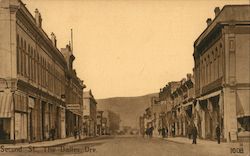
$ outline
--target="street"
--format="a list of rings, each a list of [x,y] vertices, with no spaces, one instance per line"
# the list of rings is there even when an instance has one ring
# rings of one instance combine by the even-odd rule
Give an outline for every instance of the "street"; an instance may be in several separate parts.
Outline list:
[[[208,146],[199,144],[195,145],[194,144],[178,143],[170,141],[160,138],[144,138],[137,136],[116,136],[118,137],[110,136],[103,136],[101,137],[93,138],[89,138],[84,140],[78,141],[72,143],[59,145],[54,147],[24,148],[20,151],[12,152],[14,151],[2,152],[3,149],[1,147],[1,156],[21,156],[28,155],[26,156],[41,155],[69,155],[104,156],[155,156],[153,155],[162,156],[227,156],[234,155],[230,153],[230,148],[223,146],[222,144],[213,146]],[[249,151],[244,151],[244,153],[238,153],[238,155],[246,156]]]

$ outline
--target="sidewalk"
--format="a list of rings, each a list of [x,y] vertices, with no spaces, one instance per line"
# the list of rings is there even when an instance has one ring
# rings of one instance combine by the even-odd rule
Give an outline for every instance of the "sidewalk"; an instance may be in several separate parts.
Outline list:
[[[59,139],[48,141],[37,142],[31,143],[25,143],[9,144],[0,144],[0,148],[2,146],[4,146],[4,148],[18,148],[22,147],[24,148],[32,146],[33,147],[45,147],[56,146],[65,144],[74,142],[79,141],[79,137],[78,139],[76,139],[73,137],[69,137],[67,138]],[[87,136],[81,136],[81,140],[88,138],[90,137]]]
[[[249,151],[250,147],[250,143],[248,142],[222,142],[219,144],[218,145],[217,141],[205,140],[201,139],[197,139],[197,145],[207,146],[212,147],[218,146],[228,148],[235,148],[242,147],[246,150]],[[189,139],[185,137],[168,137],[170,138],[165,138],[165,140],[172,142],[180,143],[185,144],[192,144],[192,139]]]

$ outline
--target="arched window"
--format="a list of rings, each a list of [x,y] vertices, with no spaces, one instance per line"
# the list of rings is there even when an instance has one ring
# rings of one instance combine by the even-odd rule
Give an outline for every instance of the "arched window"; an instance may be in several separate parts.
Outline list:
[[[23,65],[24,67],[23,53],[23,40],[21,36],[21,43],[20,56],[20,66],[21,70],[19,71],[21,71],[21,75],[23,75],[23,70],[24,72]]]

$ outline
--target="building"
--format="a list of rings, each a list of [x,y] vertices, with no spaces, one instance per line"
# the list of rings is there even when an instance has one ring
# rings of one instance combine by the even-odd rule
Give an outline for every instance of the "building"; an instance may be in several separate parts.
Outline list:
[[[69,136],[73,136],[74,130],[76,128],[82,132],[83,132],[83,90],[86,86],[82,83],[84,82],[78,78],[75,70],[73,67],[73,62],[75,59],[73,52],[72,45],[69,43],[65,48],[61,48],[61,52],[63,55],[67,63],[67,69],[65,72],[65,84],[66,88],[65,92],[66,112],[66,135]],[[52,36],[56,36],[53,34],[52,32]]]
[[[195,94],[197,102],[196,109],[198,119],[196,122],[201,138],[208,139],[212,139],[216,138],[215,130],[216,124],[219,124],[223,133],[222,138],[228,141],[234,141],[248,137],[249,139],[250,125],[250,74],[250,57],[249,53],[250,49],[250,5],[226,5],[220,10],[217,6],[214,11],[216,15],[212,21],[209,17],[207,20],[207,27],[197,39],[194,44],[194,51],[193,56],[195,64],[194,70],[195,84]]]
[[[84,92],[83,97],[83,107],[84,123],[85,131],[86,135],[90,136],[94,136],[96,135],[97,119],[97,103],[93,95],[91,90]]]
[[[194,122],[194,106],[195,102],[194,85],[194,80],[192,75],[191,74],[187,74],[187,79],[185,79],[185,78],[180,81],[180,85],[175,89],[171,95],[173,102],[173,104],[172,111],[175,112],[174,115],[174,123],[173,121],[174,129],[174,135],[177,136],[186,136],[191,133],[191,127],[193,126]]]
[[[103,121],[102,126],[103,130],[103,134],[106,135],[110,134],[110,112],[105,110],[103,113],[103,119],[102,123]]]
[[[77,98],[81,98],[83,83],[74,74],[70,75],[72,68],[69,68],[67,61],[62,53],[57,48],[55,35],[52,33],[50,39],[42,28],[42,18],[40,13],[36,8],[34,17],[20,0],[1,0],[0,3],[0,54],[0,125],[0,137],[1,142],[31,142],[47,140],[51,138],[51,130],[55,128],[55,138],[62,138],[66,137],[66,114],[67,110],[66,105],[72,101],[68,99],[72,91],[66,92],[68,88],[72,88],[71,82],[77,80],[73,84],[76,85]],[[77,101],[72,102],[77,104]]]
[[[104,132],[103,127],[103,112],[105,111],[99,110],[98,110],[96,115],[97,121],[97,135],[101,136],[102,134],[103,136],[103,130]]]
[[[168,131],[168,135],[173,135],[175,134],[171,132],[175,132],[171,130],[175,130],[175,124],[176,116],[175,118],[176,111],[173,106],[174,106],[173,99],[173,94],[176,89],[180,86],[180,82],[178,81],[172,81],[168,83],[164,88],[160,89],[159,95],[160,103],[162,103],[162,112],[160,117],[162,118],[162,127],[165,127]]]
[[[162,127],[161,124],[162,126],[162,122],[160,121],[162,121],[160,117],[160,115],[162,112],[162,107],[158,97],[152,97],[151,100],[151,120],[153,128],[154,128],[153,135],[156,136],[160,135],[160,133],[159,132]]]
[[[139,134],[143,136],[145,135],[145,122],[144,124],[145,120],[144,117],[145,119],[145,114],[144,114],[140,116],[139,119]]]

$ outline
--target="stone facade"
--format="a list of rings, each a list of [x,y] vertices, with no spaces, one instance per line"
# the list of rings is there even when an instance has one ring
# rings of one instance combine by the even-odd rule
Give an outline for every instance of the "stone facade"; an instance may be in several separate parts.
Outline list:
[[[83,113],[84,117],[85,133],[89,136],[95,136],[96,134],[97,120],[96,122],[97,110],[97,103],[91,91],[92,90],[85,92],[84,91],[83,100]]]
[[[215,128],[216,124],[219,124],[223,133],[222,137],[228,141],[234,141],[239,139],[240,133],[248,131],[249,133],[250,117],[249,98],[250,92],[250,70],[249,72],[250,60],[249,50],[250,44],[250,13],[249,15],[250,9],[248,5],[236,5],[234,6],[224,6],[220,12],[219,8],[215,8],[215,16],[214,20],[207,20],[207,27],[194,43],[194,59],[195,65],[194,69],[195,81],[195,94],[197,99],[197,103],[196,107],[201,120],[196,123],[201,134],[201,138],[215,139]]]
[[[224,141],[250,140],[250,81],[250,52],[250,9],[249,5],[229,5],[220,10],[217,6],[214,11],[215,13],[215,20],[207,19],[207,27],[194,43],[194,51],[193,55],[194,61],[194,67],[193,69],[194,75],[188,74],[186,79],[180,81],[168,83],[159,93],[159,103],[161,106],[161,113],[159,113],[159,128],[164,127],[168,129],[168,135],[173,136],[186,136],[190,137],[190,131],[193,126],[197,126],[199,138],[205,139],[216,140],[216,134],[215,129],[218,124],[222,134],[221,136]],[[154,123],[154,117],[150,106],[140,118],[140,127],[143,128],[143,123],[145,128]]]
[[[49,38],[42,28],[42,20],[41,15],[37,9],[35,11],[35,17],[33,17],[22,2],[18,0],[2,0],[0,3],[0,36],[1,40],[0,45],[0,88],[1,106],[12,106],[6,110],[1,108],[0,117],[0,129],[6,135],[0,139],[9,142],[30,142],[48,140],[51,136],[51,129],[55,129],[55,138],[62,138],[66,137],[66,110],[66,105],[72,101],[69,98],[71,91],[66,92],[66,88],[74,88],[76,94],[74,98],[79,100],[72,103],[79,103],[82,98],[82,91],[84,87],[83,82],[77,78],[76,74],[70,74],[72,69],[68,67],[66,59],[62,53],[57,49],[54,35]],[[6,100],[10,98],[12,100]]]

